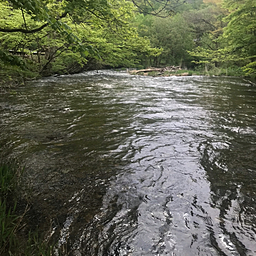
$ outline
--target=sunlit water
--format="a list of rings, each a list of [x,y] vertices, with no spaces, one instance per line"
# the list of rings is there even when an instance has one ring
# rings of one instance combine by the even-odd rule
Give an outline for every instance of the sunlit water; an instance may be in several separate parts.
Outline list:
[[[30,224],[35,225],[51,240],[56,243],[56,255],[116,256],[167,255],[185,256],[198,255],[256,255],[256,89],[245,82],[234,78],[183,77],[151,77],[131,76],[125,73],[110,71],[98,71],[69,76],[53,77],[40,80],[2,95],[0,101],[0,142],[2,154],[17,159],[26,167],[23,175],[24,193],[28,194],[31,206],[28,213]]]

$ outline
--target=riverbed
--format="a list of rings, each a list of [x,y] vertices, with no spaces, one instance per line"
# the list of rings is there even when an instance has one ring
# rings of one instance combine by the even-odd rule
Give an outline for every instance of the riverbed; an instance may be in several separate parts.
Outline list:
[[[18,160],[25,169],[22,179],[23,183],[22,193],[28,197],[31,205],[29,221],[45,234],[46,238],[56,243],[56,255],[114,256],[171,255],[179,256],[206,255],[256,255],[256,88],[239,78],[194,76],[180,77],[154,77],[132,76],[125,72],[109,71],[92,71],[79,74],[51,77],[32,82],[0,96],[0,139],[1,153],[8,157]]]

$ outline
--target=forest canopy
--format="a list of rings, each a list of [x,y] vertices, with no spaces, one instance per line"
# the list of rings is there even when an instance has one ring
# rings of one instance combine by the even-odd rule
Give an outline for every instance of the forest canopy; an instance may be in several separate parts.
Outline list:
[[[256,0],[114,0],[0,0],[0,76],[5,82],[55,74],[75,73],[90,69],[99,69],[105,67],[138,67],[178,65],[182,68],[212,70],[228,74],[230,70],[235,70],[236,74],[255,76],[256,68]]]

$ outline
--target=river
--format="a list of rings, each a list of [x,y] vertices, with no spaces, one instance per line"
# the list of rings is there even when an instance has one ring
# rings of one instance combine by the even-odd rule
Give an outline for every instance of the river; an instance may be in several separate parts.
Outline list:
[[[256,255],[256,88],[237,78],[191,76],[187,77],[156,77],[132,76],[124,72],[110,71],[93,71],[79,74],[45,78],[1,95],[0,104],[0,139],[1,153],[8,157],[16,159],[24,166],[22,194],[27,196],[30,204],[27,221],[36,226],[45,233],[48,239],[56,243],[56,255],[95,256],[136,256],[173,255],[177,256],[208,255]]]

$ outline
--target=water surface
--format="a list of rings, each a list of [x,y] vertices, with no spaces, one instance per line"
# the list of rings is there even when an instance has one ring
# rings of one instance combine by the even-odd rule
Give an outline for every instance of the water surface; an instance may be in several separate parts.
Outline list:
[[[256,88],[236,78],[178,77],[151,77],[131,76],[125,73],[110,71],[99,71],[67,76],[53,77],[40,80],[1,96],[0,103],[0,139],[1,151],[7,156],[18,159],[26,168],[23,179],[25,192],[29,194],[31,206],[30,213],[30,221],[44,231],[50,240],[55,241],[60,249],[59,255],[117,256],[166,255],[188,256],[195,255],[256,255],[256,247]]]

